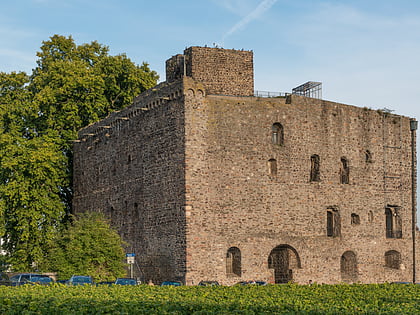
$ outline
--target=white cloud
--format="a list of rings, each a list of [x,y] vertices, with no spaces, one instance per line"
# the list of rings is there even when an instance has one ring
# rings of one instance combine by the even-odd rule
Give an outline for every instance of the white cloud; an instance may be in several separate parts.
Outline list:
[[[223,35],[222,40],[222,46],[223,44],[225,39],[235,33],[245,28],[246,24],[247,25],[254,20],[258,19],[260,17],[268,10],[278,1],[276,0],[263,0],[255,9],[245,16],[237,23]]]

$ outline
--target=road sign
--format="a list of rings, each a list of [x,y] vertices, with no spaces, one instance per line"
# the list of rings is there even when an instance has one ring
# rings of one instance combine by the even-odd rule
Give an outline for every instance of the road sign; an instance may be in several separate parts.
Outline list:
[[[127,263],[130,264],[134,264],[135,258],[135,253],[126,253]]]

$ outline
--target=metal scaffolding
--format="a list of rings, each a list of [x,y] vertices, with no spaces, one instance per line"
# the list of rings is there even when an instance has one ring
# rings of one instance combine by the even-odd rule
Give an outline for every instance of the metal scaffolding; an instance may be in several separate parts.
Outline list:
[[[313,98],[322,99],[322,83],[320,82],[309,81],[297,87],[292,89],[292,94],[300,95]]]

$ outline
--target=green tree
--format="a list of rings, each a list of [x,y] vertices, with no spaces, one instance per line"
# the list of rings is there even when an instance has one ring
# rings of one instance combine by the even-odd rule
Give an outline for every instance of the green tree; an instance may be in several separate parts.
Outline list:
[[[60,279],[67,279],[74,274],[85,275],[90,275],[97,281],[111,281],[118,277],[122,277],[126,275],[125,265],[123,261],[125,257],[122,240],[116,231],[111,228],[109,223],[100,213],[85,213],[76,219],[63,234],[57,234],[57,237],[50,242],[50,248],[43,265],[39,266],[45,270],[57,272]]]
[[[115,56],[108,55],[108,48],[95,42],[78,46],[74,42],[72,38],[55,35],[48,41],[44,41],[40,51],[36,55],[40,58],[37,62],[38,66],[34,71],[29,87],[34,96],[34,101],[40,111],[38,126],[41,130],[50,129],[59,130],[62,138],[66,140],[75,139],[77,131],[81,128],[106,116],[113,111],[118,110],[131,104],[134,97],[156,84],[158,77],[156,72],[150,70],[146,62],[140,66],[136,65],[128,58],[124,54]]]
[[[2,134],[0,138],[1,175],[2,183],[0,187],[0,203],[3,214],[5,238],[4,249],[11,253],[10,262],[15,270],[24,270],[43,257],[46,243],[60,225],[65,214],[65,208],[60,196],[60,185],[65,185],[66,172],[66,159],[49,135],[42,136],[28,139],[11,134]]]
[[[14,271],[30,270],[33,262],[38,263],[46,251],[46,245],[56,231],[64,228],[71,211],[72,185],[72,140],[76,140],[78,130],[132,103],[134,97],[143,91],[154,86],[159,78],[144,62],[141,66],[136,65],[124,55],[110,56],[108,48],[94,41],[89,44],[76,45],[72,37],[54,35],[48,41],[44,41],[38,54],[37,66],[29,77],[26,73],[0,73],[0,219],[2,223],[0,228]]]

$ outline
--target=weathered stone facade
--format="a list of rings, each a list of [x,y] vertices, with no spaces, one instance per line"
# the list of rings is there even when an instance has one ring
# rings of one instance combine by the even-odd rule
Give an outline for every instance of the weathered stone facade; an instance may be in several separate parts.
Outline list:
[[[251,279],[280,283],[290,281],[306,283],[310,280],[321,283],[411,281],[413,276],[412,209],[412,142],[409,118],[373,110],[294,95],[281,98],[253,98],[253,75],[252,52],[212,48],[192,47],[167,61],[167,81],[138,96],[131,106],[79,132],[79,141],[74,146],[74,212],[99,211],[105,213],[129,245],[126,251],[136,253],[135,275],[146,281],[180,280],[187,284],[196,284],[201,280],[217,280],[224,285]]]

